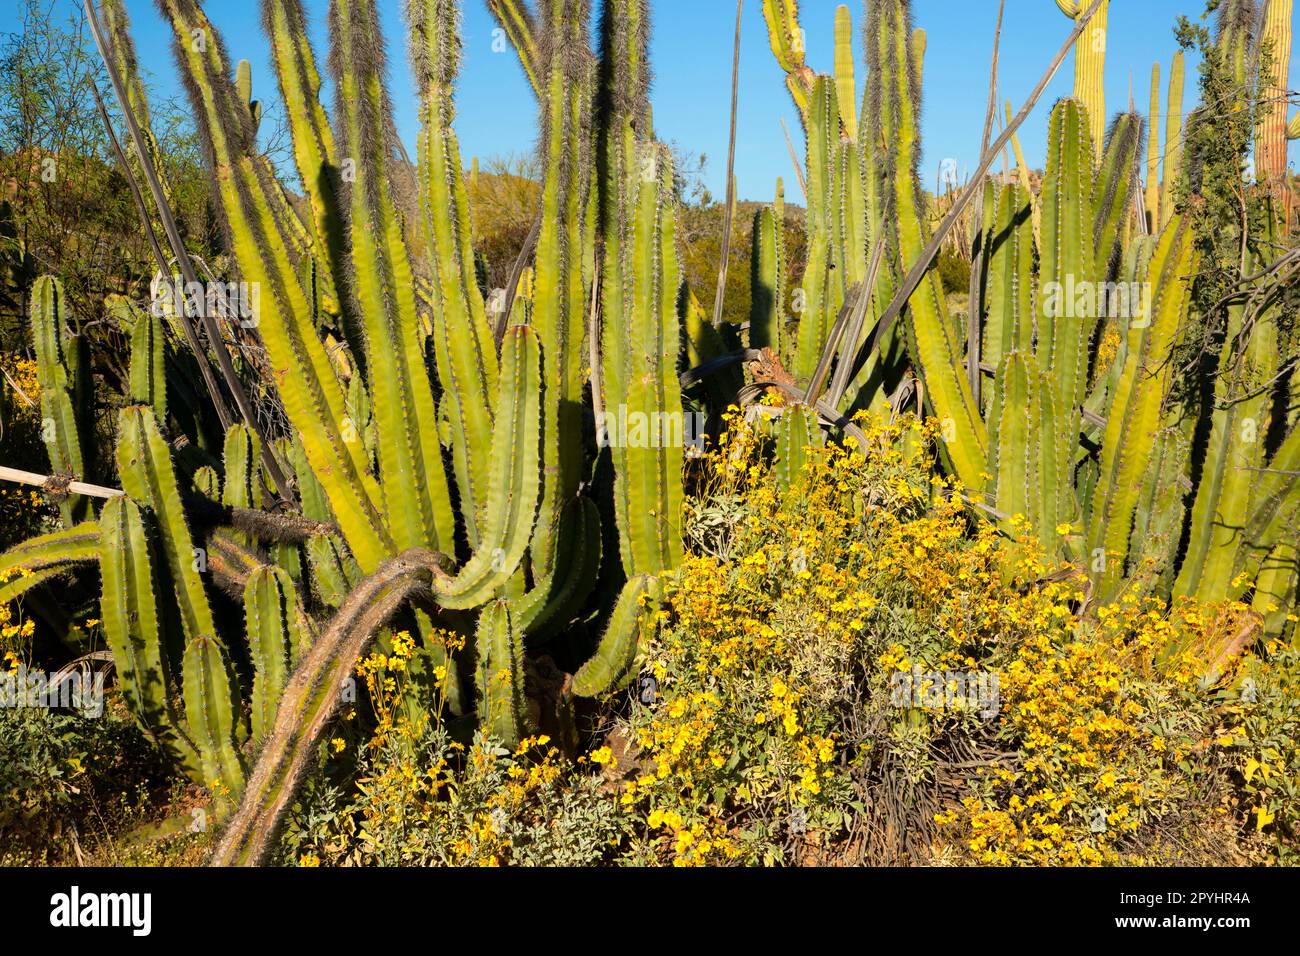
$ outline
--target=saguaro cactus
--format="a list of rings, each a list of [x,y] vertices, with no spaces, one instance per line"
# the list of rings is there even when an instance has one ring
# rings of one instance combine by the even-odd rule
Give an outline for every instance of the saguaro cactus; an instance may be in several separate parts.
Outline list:
[[[1076,42],[1074,52],[1075,75],[1074,95],[1086,108],[1090,121],[1090,129],[1096,157],[1100,157],[1107,119],[1105,103],[1105,64],[1108,27],[1109,0],[1104,1]],[[1091,5],[1090,0],[1056,0],[1056,4],[1067,17],[1076,20],[1083,16]]]
[[[1266,184],[1282,202],[1284,213],[1290,206],[1290,192],[1285,189],[1288,140],[1300,138],[1300,112],[1288,123],[1289,104],[1288,82],[1293,36],[1293,0],[1267,0],[1262,39],[1263,48],[1269,51],[1270,61],[1261,64],[1261,75],[1259,79],[1260,119],[1255,138],[1255,170],[1257,180]]]

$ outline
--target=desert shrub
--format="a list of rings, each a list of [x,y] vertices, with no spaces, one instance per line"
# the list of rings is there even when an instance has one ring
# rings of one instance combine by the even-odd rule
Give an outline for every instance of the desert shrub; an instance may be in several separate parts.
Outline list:
[[[969,289],[971,267],[969,262],[952,250],[945,249],[940,254],[938,260],[938,271],[943,291],[948,294],[957,293],[967,293]]]
[[[1293,865],[1300,859],[1300,649],[1274,642],[1269,645],[1267,659],[1249,659],[1243,670],[1237,697],[1228,711],[1227,736],[1244,795],[1245,806],[1254,829],[1269,836],[1272,854],[1278,861]]]
[[[570,762],[545,735],[530,737],[511,750],[480,731],[468,742],[457,740],[451,729],[402,704],[410,682],[413,643],[405,633],[397,634],[387,652],[375,652],[358,669],[367,687],[376,728],[372,736],[353,746],[342,733],[327,745],[321,768],[296,807],[280,850],[285,861],[302,865],[386,865],[561,866],[594,865],[611,860],[622,841],[622,814],[586,761]],[[434,674],[438,689],[444,686],[445,672]],[[342,775],[330,772],[349,762],[352,766]]]
[[[37,378],[35,361],[13,354],[0,354],[0,442],[4,449],[4,465],[40,473],[45,472],[47,460],[41,439],[40,386]],[[0,551],[43,531],[58,513],[38,489],[5,482],[0,484]]]
[[[360,667],[377,730],[372,737],[344,719],[284,838],[284,859],[304,864],[677,865],[908,863],[1031,865],[1250,862],[1287,858],[1295,849],[1296,653],[1279,647],[1238,658],[1220,675],[1206,676],[1225,634],[1239,633],[1249,611],[1239,604],[1164,603],[1130,591],[1113,603],[1089,608],[1089,583],[1075,568],[1051,563],[1020,523],[998,529],[967,502],[961,485],[935,475],[936,422],[859,420],[864,441],[806,450],[806,463],[783,482],[767,431],[732,413],[719,443],[691,464],[685,531],[692,548],[680,570],[663,579],[663,604],[628,688],[609,697],[600,731],[574,761],[541,736],[508,750],[486,737],[458,738],[454,725],[426,725],[400,705],[410,683],[412,643],[401,633]]]
[[[937,817],[960,857],[981,863],[1055,865],[1164,863],[1182,852],[1180,830],[1193,820],[1204,826],[1223,810],[1228,791],[1214,735],[1218,700],[1201,685],[1204,666],[1193,651],[1170,648],[1200,648],[1215,623],[1242,610],[1230,606],[1217,610],[1182,601],[1171,607],[1130,595],[1097,610],[1096,619],[1069,626],[1079,595],[1050,585],[1019,607],[1027,626],[1007,650],[990,659],[999,669],[1003,702],[997,735],[1013,758],[971,773],[969,795]]]
[[[1207,686],[1205,662],[1222,634],[1238,630],[1245,607],[1162,603],[1132,594],[1082,615],[1088,583],[1074,568],[1049,564],[1037,543],[1019,529],[999,530],[964,501],[961,488],[932,475],[934,424],[862,422],[867,445],[814,449],[787,489],[766,463],[763,434],[735,419],[719,450],[702,461],[686,528],[698,551],[666,586],[667,605],[611,757],[636,825],[632,859],[675,863],[798,862],[1137,863],[1251,858],[1242,810],[1221,724],[1237,695],[1235,670]],[[1274,771],[1286,767],[1286,718],[1274,714],[1251,732]],[[1269,806],[1282,806],[1289,784],[1278,784]],[[1293,700],[1279,687],[1270,700]]]
[[[151,801],[152,791],[165,786],[166,768],[160,765],[153,748],[121,705],[112,704],[100,716],[30,707],[0,707],[0,865],[18,865],[78,862],[78,854],[121,827],[127,819]]]

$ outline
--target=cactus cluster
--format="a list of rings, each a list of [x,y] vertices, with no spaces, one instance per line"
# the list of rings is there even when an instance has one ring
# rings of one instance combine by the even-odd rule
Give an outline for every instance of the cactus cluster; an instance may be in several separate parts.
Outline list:
[[[771,46],[804,125],[807,258],[798,284],[786,252],[783,184],[755,220],[748,351],[767,379],[741,387],[724,330],[714,329],[681,275],[671,152],[655,139],[649,100],[649,0],[603,0],[598,49],[591,49],[588,0],[488,0],[538,100],[542,178],[537,224],[510,289],[484,290],[476,273],[465,166],[454,128],[461,35],[457,0],[409,0],[405,13],[421,118],[413,204],[394,185],[413,172],[396,142],[376,0],[330,0],[328,68],[318,66],[300,0],[260,0],[302,195],[294,197],[255,143],[261,112],[246,62],[235,66],[198,0],[158,0],[193,109],[234,274],[259,292],[249,327],[233,333],[198,303],[104,304],[130,343],[129,374],[118,412],[115,462],[89,462],[87,363],[57,279],[36,282],[31,307],[49,455],[65,527],[0,555],[0,602],[84,564],[98,565],[104,629],[131,712],[192,778],[212,788],[226,825],[213,858],[222,863],[260,862],[363,653],[401,627],[416,636],[418,672],[444,674],[447,709],[510,744],[530,734],[529,658],[546,650],[564,658],[573,695],[596,695],[630,680],[666,575],[682,563],[683,383],[707,378],[714,402],[783,392],[771,416],[777,476],[787,483],[826,430],[854,436],[854,414],[893,415],[910,396],[942,425],[941,455],[953,488],[1010,531],[1027,525],[1053,558],[1074,563],[1102,600],[1125,590],[1250,601],[1269,634],[1286,631],[1297,594],[1300,434],[1293,407],[1295,324],[1284,321],[1284,292],[1296,269],[1270,267],[1285,236],[1279,221],[1244,244],[1241,279],[1198,403],[1176,395],[1179,348],[1203,319],[1192,308],[1201,250],[1184,196],[1181,53],[1170,76],[1161,164],[1159,69],[1153,72],[1149,123],[1131,110],[1107,121],[1103,86],[1107,1],[1057,3],[1075,22],[1075,93],[1052,108],[1045,175],[1036,186],[1013,132],[1018,174],[978,178],[962,194],[982,204],[969,240],[975,267],[967,316],[954,316],[933,268],[935,207],[919,172],[924,33],[912,26],[910,0],[866,0],[865,73],[858,71],[851,11],[836,10],[833,73],[808,65],[796,0],[762,0]],[[102,0],[106,60],[123,110],[141,131],[130,174],[156,177],[148,110],[120,0]],[[1220,38],[1234,69],[1247,71],[1259,44],[1242,4],[1228,3]],[[1295,125],[1274,102],[1258,128],[1257,171],[1266,184]],[[1260,90],[1280,88],[1290,41],[1290,0],[1272,0],[1263,31],[1283,72],[1260,78]],[[103,503],[66,494],[69,479],[112,478],[122,487]],[[336,90],[332,117],[321,102],[325,73]],[[242,335],[265,361],[229,347]],[[678,353],[698,369],[679,377]],[[170,222],[164,189],[155,215]]]
[[[682,560],[682,400],[676,364],[683,286],[678,260],[671,156],[653,137],[648,104],[648,6],[645,0],[605,0],[599,51],[588,45],[589,0],[545,0],[537,16],[511,0],[492,3],[538,96],[544,177],[535,254],[517,289],[491,296],[477,282],[464,168],[456,137],[454,92],[461,45],[457,0],[410,0],[406,12],[420,107],[417,209],[402,206],[392,185],[404,171],[395,149],[383,40],[375,0],[331,1],[329,72],[337,92],[333,117],[321,105],[322,77],[299,0],[262,0],[262,11],[304,201],[296,203],[254,143],[261,106],[253,101],[248,64],[235,66],[198,0],[159,0],[211,170],[216,206],[237,276],[260,291],[252,324],[267,369],[241,364],[240,373],[285,424],[269,434],[250,421],[216,422],[210,409],[180,414],[196,403],[183,371],[188,352],[175,341],[176,324],[193,317],[115,299],[108,308],[130,339],[130,385],[119,417],[115,474],[122,489],[95,513],[88,498],[64,501],[65,530],[33,540],[0,557],[0,566],[34,572],[5,583],[5,600],[78,564],[99,563],[102,617],[127,700],[139,721],[195,780],[212,787],[229,822],[214,858],[223,863],[259,861],[359,658],[370,643],[401,625],[422,642],[416,667],[446,669],[446,705],[511,744],[531,733],[525,659],[561,634],[577,695],[596,695],[628,679],[658,594],[659,577]],[[82,480],[76,341],[57,280],[38,282],[32,306],[54,472]],[[128,95],[123,105],[147,131],[148,117],[122,4],[104,0],[108,63]],[[650,423],[650,434],[603,436],[604,412]],[[291,472],[291,501],[268,480],[264,444]],[[467,650],[450,657],[440,633],[465,634]],[[229,622],[228,600],[242,603],[242,622]]]
[[[1046,170],[1039,190],[1024,175],[983,178],[968,187],[984,202],[974,238],[971,335],[950,316],[934,270],[925,274],[901,310],[899,339],[869,333],[931,240],[927,198],[917,171],[921,70],[906,0],[869,0],[865,37],[868,71],[861,114],[843,101],[853,85],[848,8],[837,11],[834,75],[818,75],[790,51],[799,20],[794,0],[766,0],[765,9],[773,51],[802,111],[807,143],[809,258],[802,294],[796,301],[784,287],[779,197],[756,218],[751,346],[777,349],[802,390],[817,391],[820,368],[833,363],[830,408],[818,407],[822,423],[833,428],[856,409],[893,408],[919,378],[927,411],[943,425],[941,453],[965,495],[1001,523],[1025,522],[1051,555],[1074,562],[1091,578],[1098,600],[1128,589],[1252,601],[1272,634],[1283,630],[1296,593],[1297,562],[1283,527],[1300,509],[1291,470],[1297,422],[1279,403],[1287,356],[1298,345],[1283,318],[1283,277],[1263,278],[1285,239],[1281,229],[1251,239],[1242,275],[1255,283],[1232,306],[1208,406],[1174,399],[1179,345],[1204,318],[1192,310],[1199,249],[1188,214],[1180,207],[1184,67],[1181,51],[1173,60],[1161,170],[1159,69],[1153,74],[1151,128],[1132,111],[1107,121],[1102,90],[1107,4],[1057,4],[1072,17],[1093,16],[1075,42],[1076,92],[1052,109]],[[863,292],[867,322],[844,321],[853,284],[868,274],[876,245],[884,245],[884,267]],[[1231,30],[1233,10],[1227,9],[1219,39],[1237,51],[1254,49],[1250,30]],[[1276,3],[1267,30],[1283,40]],[[778,456],[799,454],[778,434]],[[1145,143],[1147,185],[1139,181]],[[800,432],[801,412],[785,431]]]

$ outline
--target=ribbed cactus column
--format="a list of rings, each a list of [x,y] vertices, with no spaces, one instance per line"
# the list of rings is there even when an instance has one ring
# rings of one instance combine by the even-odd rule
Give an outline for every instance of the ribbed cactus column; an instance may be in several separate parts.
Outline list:
[[[797,0],[763,0],[763,13],[767,23],[770,45],[779,65],[787,72],[786,84],[796,105],[806,118],[814,73],[805,63],[806,46],[803,31],[799,23]]]
[[[1160,170],[1159,155],[1160,112],[1161,78],[1160,65],[1157,61],[1152,67],[1148,122],[1148,139],[1144,203],[1149,233],[1159,229],[1160,184],[1159,179]]]
[[[276,213],[282,203],[276,183],[267,181],[265,169],[254,161],[249,113],[231,84],[229,62],[217,33],[194,0],[158,0],[174,29],[178,62],[213,169],[221,220],[243,280],[259,289],[258,331],[276,375],[276,388],[314,471],[329,497],[331,510],[363,570],[372,570],[396,549],[381,517],[382,495],[369,469],[360,430],[348,415],[336,372],[317,333],[312,311],[290,251],[291,244]]]
[[[313,256],[326,309],[336,313],[348,306],[346,290],[339,292],[350,271],[345,234],[345,214],[340,198],[341,174],[334,136],[320,99],[321,80],[300,0],[262,0],[262,20],[270,43],[282,100],[285,106],[298,171],[311,214],[308,221],[312,237]],[[364,370],[364,352],[360,332],[350,311],[342,316],[343,330],[353,348],[353,356]]]
[[[1100,460],[1100,476],[1093,494],[1087,538],[1091,573],[1099,585],[1103,599],[1121,583],[1129,551],[1133,518],[1138,503],[1142,480],[1155,447],[1171,371],[1169,358],[1191,305],[1190,288],[1198,260],[1192,229],[1179,217],[1164,231],[1148,266],[1145,278],[1152,286],[1152,313],[1141,322],[1129,323],[1124,364],[1108,403]]]
[[[1075,71],[1074,96],[1087,108],[1096,158],[1100,157],[1107,121],[1104,80],[1107,37],[1109,0],[1104,1],[1075,43]],[[1056,0],[1057,5],[1067,17],[1077,20],[1085,14],[1092,4],[1090,0]]]
[[[355,177],[349,188],[349,227],[354,280],[352,289],[366,339],[368,382],[378,427],[380,478],[389,530],[398,548],[425,547],[450,553],[454,550],[454,520],[438,437],[437,413],[425,364],[425,346],[416,307],[415,284],[400,216],[391,196],[391,106],[383,85],[385,52],[372,0],[334,0],[331,5],[331,67],[339,92],[340,155],[354,163]]]
[[[458,141],[452,127],[454,82],[459,65],[458,9],[454,0],[416,0],[408,7],[412,30],[411,53],[421,97],[422,126],[419,145],[421,202],[433,282],[431,297],[435,357],[443,396],[443,412],[452,424],[452,447],[456,484],[470,546],[477,547],[486,487],[487,456],[493,427],[491,408],[497,385],[497,358],[474,268],[469,211]]]
[[[561,514],[568,500],[576,495],[582,476],[582,406],[585,326],[593,269],[592,254],[596,211],[590,200],[593,188],[591,120],[593,61],[588,44],[588,0],[546,0],[545,8],[550,40],[542,98],[542,147],[545,172],[542,190],[542,223],[536,252],[533,321],[544,357],[544,489],[532,552],[534,568],[547,575],[556,563],[555,543]]]
[[[30,314],[41,391],[42,436],[53,473],[59,476],[82,480],[87,479],[80,436],[82,418],[77,411],[77,382],[79,371],[78,341],[69,330],[65,292],[60,281],[50,276],[40,276],[33,288]],[[65,526],[69,527],[90,516],[89,503],[79,495],[59,501],[59,505]],[[80,403],[85,408],[85,396]]]
[[[124,496],[107,501],[98,520],[101,535],[100,564],[102,587],[100,609],[106,640],[111,651],[120,687],[137,722],[177,755],[196,778],[199,770],[197,754],[183,734],[173,701],[177,679],[165,645],[154,581],[153,561],[143,512],[136,502]]]
[[[872,113],[870,126],[877,131],[877,164],[883,184],[882,219],[894,222],[890,263],[897,277],[903,275],[920,256],[928,238],[923,191],[916,168],[920,153],[919,128],[920,95],[910,51],[910,5],[902,0],[871,0],[868,9],[868,32]],[[946,311],[945,299],[935,271],[928,272],[909,300],[904,332],[912,362],[926,383],[927,401],[945,431],[942,449],[954,472],[968,488],[982,489],[987,462],[987,434],[964,369],[964,345]]]
[[[1267,472],[1266,439],[1275,404],[1271,386],[1278,378],[1280,357],[1286,349],[1278,327],[1283,326],[1281,305],[1275,301],[1266,306],[1262,302],[1256,315],[1245,301],[1229,305],[1225,340],[1214,381],[1214,401],[1211,413],[1211,432],[1206,442],[1183,563],[1174,588],[1175,595],[1191,594],[1210,602],[1229,592],[1233,575],[1239,567],[1238,550],[1252,543],[1240,533],[1249,522],[1261,476]],[[1247,259],[1247,275],[1266,270],[1280,244],[1278,222],[1272,220]]]
[[[751,302],[749,342],[751,348],[771,347],[779,356],[784,354],[784,292],[785,273],[784,200],[782,182],[778,179],[774,204],[755,213],[751,268]]]
[[[1182,174],[1182,164],[1184,148],[1183,133],[1183,112],[1185,73],[1185,63],[1183,51],[1179,50],[1175,54],[1172,62],[1165,115],[1166,123],[1164,162],[1160,211],[1159,229],[1163,230],[1173,218],[1175,207],[1175,187]]]
[[[1255,168],[1257,180],[1278,191],[1284,183],[1287,166],[1288,127],[1289,101],[1287,95],[1293,33],[1293,0],[1267,0],[1262,43],[1272,51],[1268,72],[1261,72],[1259,93],[1261,115],[1255,142]]]

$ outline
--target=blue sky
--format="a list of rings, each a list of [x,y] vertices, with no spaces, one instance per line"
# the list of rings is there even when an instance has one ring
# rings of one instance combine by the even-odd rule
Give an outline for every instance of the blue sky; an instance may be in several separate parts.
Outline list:
[[[732,36],[735,16],[734,0],[655,0],[652,57],[656,77],[652,95],[658,136],[709,157],[706,183],[717,196],[722,192],[726,159]],[[914,21],[928,32],[923,114],[924,176],[932,184],[941,161],[952,158],[963,175],[976,163],[983,121],[997,0],[914,0]],[[511,49],[501,52],[484,0],[465,0],[463,30],[465,53],[458,98],[457,127],[464,155],[486,159],[532,149],[536,133],[536,104]],[[800,124],[768,45],[760,0],[745,0],[736,176],[741,199],[768,200],[779,175],[793,192],[791,164],[779,121],[783,118],[802,152]],[[1128,104],[1130,82],[1139,111],[1146,113],[1152,62],[1159,59],[1164,83],[1175,48],[1172,28],[1178,13],[1200,16],[1205,0],[1111,0],[1106,103],[1112,113]],[[1002,94],[1019,108],[1071,27],[1052,0],[1007,0],[1001,71]],[[255,0],[214,0],[205,4],[233,56],[252,62],[255,95],[275,99],[275,86]],[[416,105],[407,65],[401,0],[378,0],[389,48],[390,84],[399,131],[413,155],[417,123]],[[169,48],[170,36],[151,0],[126,0],[141,63],[159,94],[175,95],[179,90]],[[820,72],[831,70],[835,0],[801,0],[801,18],[807,37],[808,63]],[[1046,119],[1052,103],[1072,88],[1072,57],[1067,60],[1021,133],[1030,165],[1044,163]],[[326,0],[305,0],[318,53],[323,59]],[[16,31],[13,1],[0,10],[0,32]],[[1290,88],[1300,87],[1300,54],[1293,53]],[[1188,61],[1188,109],[1195,94],[1195,61]],[[864,16],[860,0],[849,4],[858,29]],[[1291,161],[1300,161],[1300,144],[1292,144]],[[864,69],[858,40],[859,83]]]

